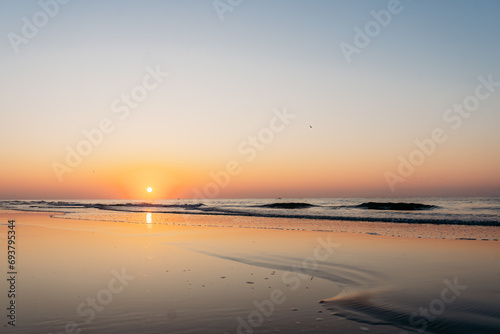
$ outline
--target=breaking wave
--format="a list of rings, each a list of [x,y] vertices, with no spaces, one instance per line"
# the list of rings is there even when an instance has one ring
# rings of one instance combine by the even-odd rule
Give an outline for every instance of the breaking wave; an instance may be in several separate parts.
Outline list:
[[[500,220],[499,199],[458,201],[454,200],[435,200],[430,204],[424,204],[416,202],[401,202],[361,201],[357,199],[308,199],[307,202],[301,201],[278,202],[271,200],[206,200],[202,201],[186,200],[164,200],[152,202],[115,200],[96,200],[50,201],[43,200],[29,201],[0,201],[0,208],[13,210],[76,213],[89,213],[99,211],[164,213],[172,214],[209,215],[219,215],[261,217],[342,221],[355,221],[416,224],[433,224],[487,226],[500,226]]]
[[[425,210],[434,209],[438,207],[434,205],[429,205],[417,203],[391,202],[365,202],[354,207],[359,208],[373,210],[391,210],[406,211]]]

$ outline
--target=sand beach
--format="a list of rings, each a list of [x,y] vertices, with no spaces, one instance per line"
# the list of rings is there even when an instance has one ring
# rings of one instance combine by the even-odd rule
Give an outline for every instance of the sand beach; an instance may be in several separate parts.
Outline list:
[[[234,227],[234,217],[210,216],[183,217],[170,214],[164,223],[148,222],[144,213],[144,224],[51,218],[49,213],[1,211],[1,244],[6,245],[8,220],[16,220],[16,296],[15,327],[2,324],[2,333],[309,333],[352,333],[361,332],[384,333],[496,333],[499,329],[500,246],[498,241],[468,240],[384,236],[357,232],[359,223],[353,222],[352,231],[338,232]],[[2,279],[2,310],[7,311],[7,281]],[[246,218],[266,221],[272,218]]]

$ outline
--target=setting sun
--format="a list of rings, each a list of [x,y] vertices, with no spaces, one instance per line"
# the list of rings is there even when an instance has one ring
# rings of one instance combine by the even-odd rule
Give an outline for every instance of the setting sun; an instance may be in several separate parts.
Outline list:
[[[147,192],[151,193],[153,191],[152,187],[148,187],[147,190]]]

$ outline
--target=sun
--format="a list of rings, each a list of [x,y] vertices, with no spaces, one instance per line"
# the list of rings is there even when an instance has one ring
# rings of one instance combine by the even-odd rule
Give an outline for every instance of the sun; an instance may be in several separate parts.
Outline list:
[[[152,187],[148,187],[147,190],[147,192],[151,193],[153,191]]]

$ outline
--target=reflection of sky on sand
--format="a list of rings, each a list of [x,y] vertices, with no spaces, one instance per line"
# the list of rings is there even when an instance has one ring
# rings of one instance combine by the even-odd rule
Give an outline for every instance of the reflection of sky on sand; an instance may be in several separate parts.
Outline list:
[[[286,298],[265,321],[259,330],[279,330],[283,332],[340,333],[359,331],[360,326],[370,327],[372,332],[399,332],[393,326],[361,324],[355,320],[388,323],[395,319],[384,319],[385,315],[413,312],[439,296],[443,280],[458,276],[460,282],[469,286],[455,304],[447,306],[446,319],[451,319],[466,306],[494,310],[495,304],[483,289],[493,289],[491,277],[496,277],[492,264],[500,258],[499,250],[489,242],[472,241],[407,239],[364,235],[325,233],[320,232],[198,227],[155,224],[155,215],[147,213],[140,224],[50,219],[42,215],[16,213],[8,215],[18,221],[19,251],[23,256],[19,264],[20,279],[23,283],[19,299],[21,321],[16,330],[23,333],[62,332],[67,321],[75,321],[87,333],[134,331],[144,333],[165,332],[180,333],[201,327],[210,332],[236,332],[238,316],[246,319],[256,308],[255,303],[270,299],[270,291],[281,290]],[[87,318],[77,314],[76,307],[89,298],[95,298],[99,291],[107,288],[113,269],[119,271],[123,270],[136,278],[121,292],[113,295],[112,301],[101,310],[90,324],[80,324]],[[333,241],[341,244],[334,254],[312,270],[301,271],[304,259],[313,256],[318,236],[330,235]],[[342,296],[342,303],[318,304],[320,300]],[[338,321],[343,316],[352,320]],[[360,295],[368,298],[355,299]]]

